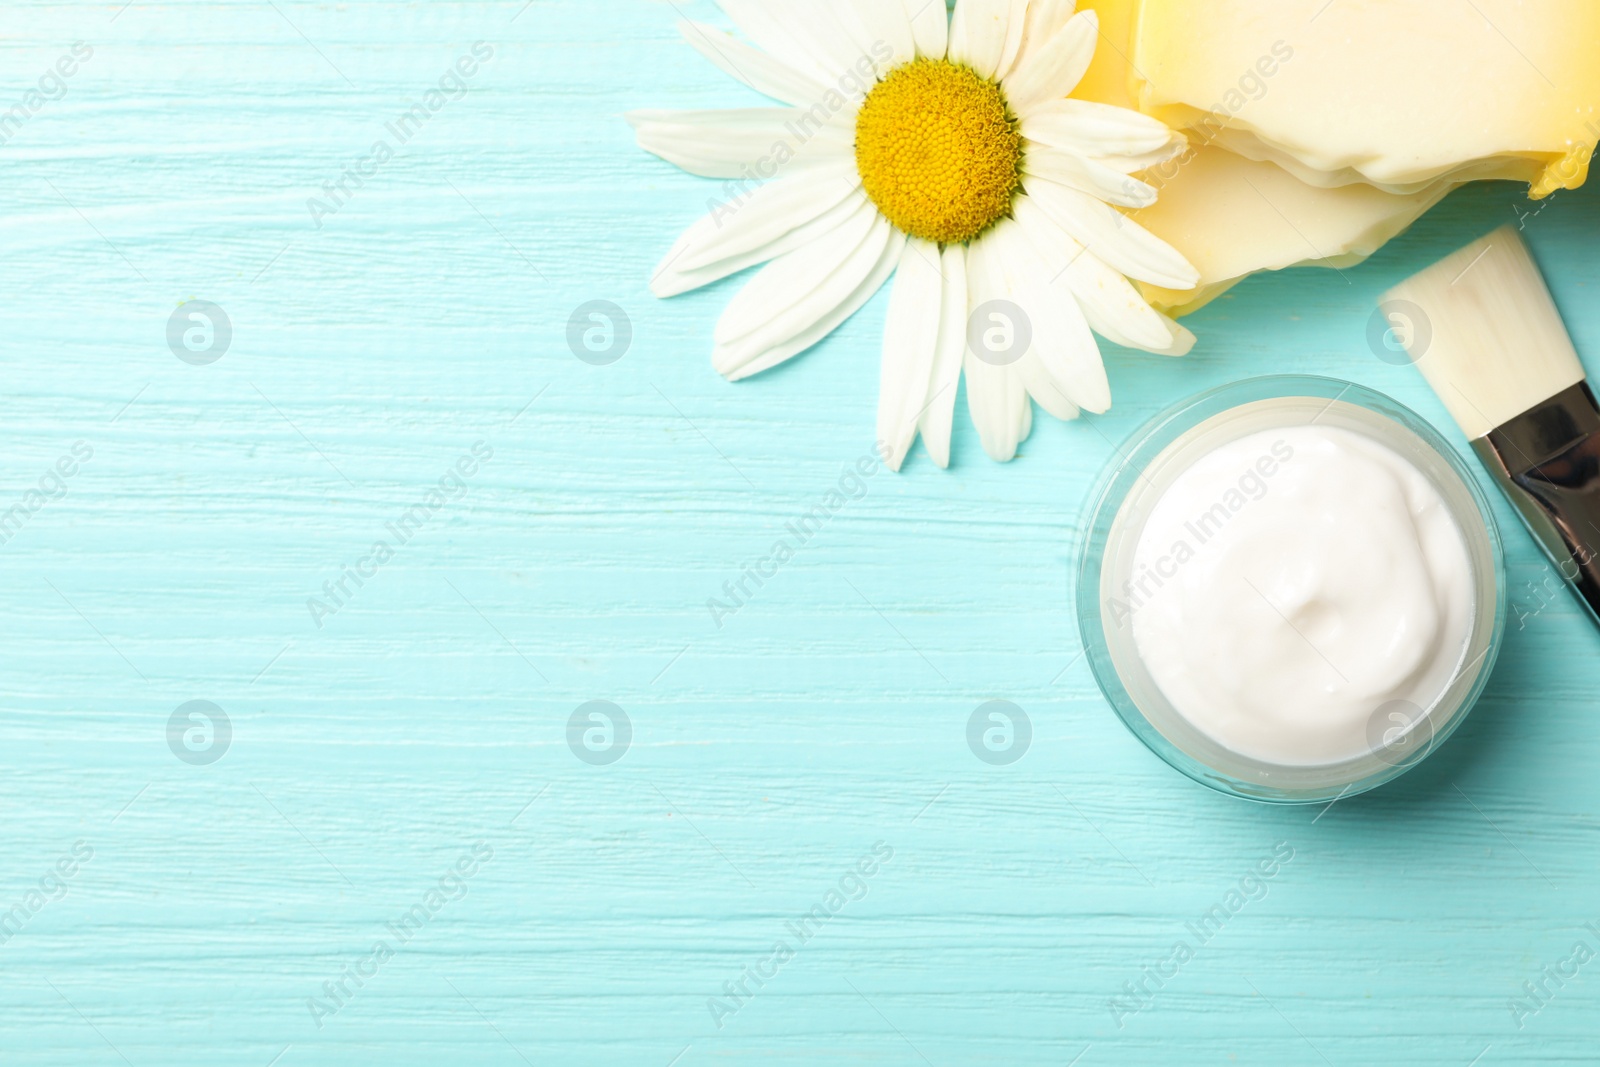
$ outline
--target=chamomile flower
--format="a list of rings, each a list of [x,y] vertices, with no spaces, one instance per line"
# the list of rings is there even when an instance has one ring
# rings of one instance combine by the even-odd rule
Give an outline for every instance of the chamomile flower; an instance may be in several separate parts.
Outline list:
[[[656,270],[651,290],[664,297],[688,291],[757,264],[766,263],[731,301],[714,331],[713,365],[728,379],[740,379],[777,365],[822,340],[893,276],[882,347],[878,432],[898,470],[919,431],[934,462],[947,466],[958,379],[965,372],[969,412],[988,456],[1007,461],[1030,431],[1033,401],[1062,420],[1109,408],[1110,392],[1094,332],[1120,345],[1180,355],[1194,343],[1190,332],[1148,306],[1128,278],[1178,290],[1192,287],[1199,277],[1184,257],[1118,211],[1152,204],[1156,190],[1133,175],[1184,150],[1184,139],[1156,120],[1127,109],[1067,98],[1091,62],[1099,29],[1094,11],[1074,12],[1073,0],[958,0],[952,14],[941,0],[717,0],[754,47],[714,28],[685,20],[684,39],[727,74],[787,106],[727,110],[635,112],[629,116],[641,147],[694,174],[724,180],[708,214],[684,233]]]

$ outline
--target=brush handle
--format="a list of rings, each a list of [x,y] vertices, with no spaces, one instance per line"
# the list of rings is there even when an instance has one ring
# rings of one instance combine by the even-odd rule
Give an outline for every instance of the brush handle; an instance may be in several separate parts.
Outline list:
[[[1600,626],[1600,408],[1586,382],[1579,382],[1471,443],[1545,553],[1588,610],[1592,620]]]

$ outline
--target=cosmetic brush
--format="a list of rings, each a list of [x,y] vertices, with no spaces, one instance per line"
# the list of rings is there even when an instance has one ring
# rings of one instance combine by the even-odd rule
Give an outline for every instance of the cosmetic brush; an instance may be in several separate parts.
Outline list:
[[[1492,232],[1394,287],[1382,297],[1384,314],[1409,326],[1402,340],[1411,357],[1536,540],[1595,620],[1600,621],[1600,410],[1560,314],[1532,256],[1515,229],[1508,225]]]

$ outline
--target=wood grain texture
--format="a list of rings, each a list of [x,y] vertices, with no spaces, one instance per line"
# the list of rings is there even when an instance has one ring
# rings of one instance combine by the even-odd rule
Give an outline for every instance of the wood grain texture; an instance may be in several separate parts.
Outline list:
[[[1253,374],[1292,371],[1346,376],[1449,424],[1417,373],[1373,358],[1364,335],[1378,293],[1435,257],[1513,216],[1516,188],[1479,185],[1455,195],[1363,267],[1258,276],[1188,321],[1201,340],[1181,361],[1106,348],[1116,404],[1106,417],[1063,425],[1041,416],[1014,464],[983,459],[962,407],[948,473],[916,452],[902,475],[881,473],[720,629],[705,605],[871,446],[883,296],[794,363],[735,387],[709,369],[711,326],[739,279],[663,303],[645,289],[653,264],[716,189],[635,150],[620,113],[634,107],[743,105],[753,100],[676,40],[677,4],[615,0],[478,3],[32,3],[7,5],[0,47],[9,102],[81,39],[94,56],[0,148],[2,511],[80,440],[94,455],[0,550],[4,712],[0,717],[0,909],[22,902],[78,840],[94,854],[0,949],[0,1060],[7,1064],[715,1064],[1426,1064],[1594,1062],[1597,995],[1585,969],[1519,1030],[1506,1003],[1600,921],[1596,898],[1600,639],[1565,598],[1513,626],[1485,698],[1462,731],[1415,773],[1325,812],[1257,807],[1204,791],[1150,756],[1111,715],[1078,655],[1070,578],[1084,494],[1118,441],[1156,411],[1195,390]],[[1600,198],[1562,193],[1526,225],[1582,352],[1600,353]],[[305,606],[479,440],[493,459],[319,629]],[[479,40],[494,57],[319,229],[305,206]],[[1107,1004],[1282,841],[1294,858],[1122,1027]],[[881,840],[894,856],[719,1029],[708,1007]],[[333,1014],[318,1020],[307,1007],[480,841],[494,855]],[[992,768],[966,748],[967,716],[992,697],[1024,707],[1035,735],[1021,762]],[[635,333],[619,363],[590,367],[566,348],[567,318],[592,298],[622,305]],[[167,318],[191,298],[222,305],[235,332],[223,359],[193,367],[166,348]],[[567,747],[568,716],[595,698],[626,708],[635,733],[619,763],[590,767]],[[224,759],[194,767],[168,750],[168,716],[194,698],[222,706],[234,733]],[[1551,573],[1501,506],[1514,590]],[[710,2],[681,10],[721,24]]]

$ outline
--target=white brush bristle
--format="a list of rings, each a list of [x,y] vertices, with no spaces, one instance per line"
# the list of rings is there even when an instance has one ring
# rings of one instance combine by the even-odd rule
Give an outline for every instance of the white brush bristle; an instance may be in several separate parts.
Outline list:
[[[1584,378],[1584,372],[1556,306],[1531,255],[1515,229],[1509,225],[1496,230],[1415,275],[1382,296],[1391,325],[1404,329],[1406,349],[1469,440],[1478,438]],[[1395,301],[1409,302],[1421,311],[1391,306]]]

